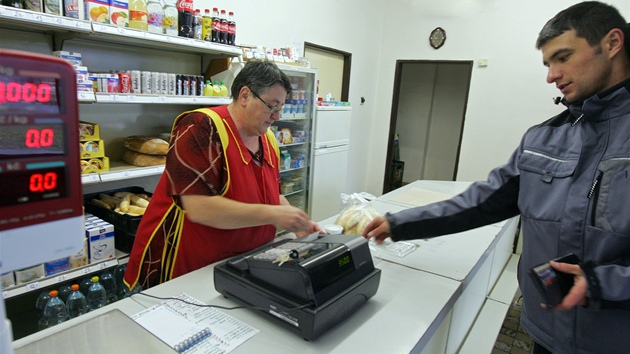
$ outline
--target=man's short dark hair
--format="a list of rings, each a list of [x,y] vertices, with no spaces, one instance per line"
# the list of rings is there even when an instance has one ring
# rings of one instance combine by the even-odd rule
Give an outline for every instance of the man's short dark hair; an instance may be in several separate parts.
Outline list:
[[[231,95],[233,99],[237,97],[242,87],[246,86],[252,91],[259,95],[265,93],[268,89],[276,84],[280,84],[284,87],[288,94],[292,92],[291,83],[289,77],[282,71],[271,61],[255,60],[249,60],[235,78],[231,88]]]
[[[618,28],[624,32],[626,45],[630,39],[627,37],[628,31],[628,25],[617,9],[610,5],[595,1],[587,1],[572,6],[560,12],[546,23],[540,32],[536,42],[536,48],[539,49],[543,46],[550,40],[559,36],[566,31],[575,30],[578,37],[586,39],[590,46],[594,46],[600,43],[601,39],[613,29]]]

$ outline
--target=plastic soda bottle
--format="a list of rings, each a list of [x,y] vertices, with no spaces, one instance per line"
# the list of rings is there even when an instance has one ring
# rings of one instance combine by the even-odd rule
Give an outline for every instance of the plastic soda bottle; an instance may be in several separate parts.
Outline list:
[[[227,19],[226,12],[225,10],[221,10],[220,21],[220,39],[219,43],[223,44],[227,44],[228,23]]]
[[[177,0],[178,20],[179,28],[178,32],[178,36],[190,38],[193,38],[194,34],[193,31],[194,9],[192,0]]]
[[[193,20],[193,38],[200,40],[204,39],[203,38],[202,34],[203,30],[203,18],[201,14],[200,9],[195,9]]]
[[[226,86],[224,81],[221,81],[220,90],[220,95],[224,97],[226,97],[230,94],[228,94],[228,90],[227,86]]]
[[[105,289],[107,298],[107,304],[117,301],[117,285],[112,273],[108,271],[106,271],[101,274],[100,281]]]
[[[176,0],[165,0],[164,2],[162,23],[163,27],[163,33],[167,35],[178,36],[178,11],[176,7]]]
[[[50,299],[47,303],[44,309],[44,313],[43,317],[47,325],[47,327],[51,327],[67,320],[68,316],[66,306],[63,302],[58,296],[58,290],[51,290],[49,294],[50,295]]]
[[[213,86],[211,82],[211,80],[206,80],[204,89],[203,96],[213,96]]]
[[[236,23],[234,19],[234,12],[229,12],[228,19],[228,25],[227,44],[230,45],[235,45],[236,29]]]
[[[90,279],[92,280],[92,284],[89,289],[86,297],[88,305],[90,311],[95,310],[104,306],[107,304],[107,297],[105,289],[99,281],[99,276],[94,276]]]
[[[212,17],[209,9],[205,9],[204,14],[202,20],[202,40],[207,41],[211,41],[212,39]]]
[[[147,0],[130,0],[128,4],[129,16],[129,27],[131,28],[148,31],[148,25]]]
[[[79,291],[79,285],[74,283],[71,287],[71,292],[66,303],[66,306],[69,318],[74,318],[79,316],[88,312],[87,300],[83,294]]]
[[[221,20],[219,16],[219,12],[217,7],[213,8],[212,21],[212,26],[211,41],[219,44],[220,40],[221,24]]]
[[[159,34],[163,34],[163,17],[164,11],[162,6],[159,0],[149,0],[147,7],[148,20],[147,18],[149,32]]]
[[[218,81],[215,81],[213,87],[213,96],[221,96],[221,89],[220,85]]]

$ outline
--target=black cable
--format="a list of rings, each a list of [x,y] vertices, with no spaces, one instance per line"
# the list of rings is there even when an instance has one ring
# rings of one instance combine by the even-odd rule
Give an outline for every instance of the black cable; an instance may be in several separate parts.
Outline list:
[[[203,307],[216,308],[224,310],[228,310],[243,309],[243,308],[267,312],[269,311],[269,308],[265,308],[245,305],[241,306],[230,307],[226,307],[217,305],[204,305],[191,302],[182,299],[171,297],[164,298],[151,295],[144,293],[140,292],[131,295],[132,297],[136,295],[141,295],[152,298],[160,300],[174,300],[182,302],[191,305],[199,307]],[[296,311],[308,307],[312,305],[312,303],[309,303],[296,307],[283,310],[285,312]]]

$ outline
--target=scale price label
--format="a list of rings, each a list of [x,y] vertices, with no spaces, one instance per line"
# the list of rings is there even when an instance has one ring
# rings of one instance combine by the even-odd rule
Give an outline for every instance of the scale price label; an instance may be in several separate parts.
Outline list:
[[[40,288],[40,283],[36,281],[37,282],[33,282],[26,285],[25,287],[28,291],[32,291],[36,290]]]

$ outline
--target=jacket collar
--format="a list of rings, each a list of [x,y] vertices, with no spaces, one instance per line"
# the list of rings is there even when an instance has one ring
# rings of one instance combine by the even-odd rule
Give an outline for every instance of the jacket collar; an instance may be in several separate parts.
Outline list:
[[[630,79],[626,79],[618,84],[598,94],[592,96],[583,101],[573,102],[569,102],[564,97],[561,101],[569,110],[574,117],[579,117],[586,121],[599,120],[603,120],[615,117],[627,111],[626,103],[630,101]],[[601,114],[607,111],[607,114]]]

